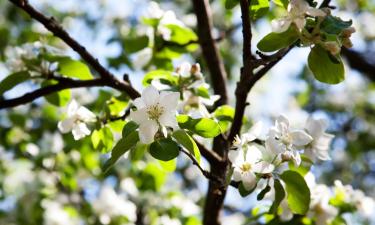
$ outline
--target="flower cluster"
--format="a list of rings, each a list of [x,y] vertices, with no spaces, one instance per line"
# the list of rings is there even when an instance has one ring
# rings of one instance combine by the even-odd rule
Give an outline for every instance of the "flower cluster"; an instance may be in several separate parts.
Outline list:
[[[236,181],[241,181],[244,186],[248,191],[254,188],[257,182],[257,175],[271,174],[276,168],[280,167],[285,162],[293,162],[298,167],[301,163],[301,154],[303,153],[312,160],[320,159],[321,160],[330,160],[328,152],[333,135],[327,134],[325,131],[327,127],[325,121],[321,119],[308,118],[305,129],[295,130],[290,127],[288,119],[283,116],[279,116],[275,121],[275,125],[271,127],[265,140],[262,140],[261,135],[262,126],[258,123],[256,124],[246,133],[236,137],[233,143],[233,149],[229,153],[229,158],[234,168],[233,179]]]

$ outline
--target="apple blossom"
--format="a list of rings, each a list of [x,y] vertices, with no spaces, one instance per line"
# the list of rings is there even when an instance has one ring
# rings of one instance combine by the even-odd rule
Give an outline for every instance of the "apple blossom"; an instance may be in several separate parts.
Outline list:
[[[305,16],[308,15],[316,17],[322,17],[326,15],[327,14],[323,11],[309,6],[308,2],[304,0],[291,0],[289,4],[288,5],[288,10],[287,8],[288,13],[287,15],[280,19],[274,20],[272,20],[271,24],[273,32],[280,33],[284,32],[289,28],[291,24],[295,24],[300,32],[304,27],[306,23],[306,21]]]
[[[335,218],[338,213],[338,209],[328,203],[331,196],[331,192],[329,188],[325,185],[320,184],[315,186],[311,188],[311,200],[310,207],[308,215],[309,217],[314,218],[315,222],[316,225],[328,225]]]
[[[151,85],[142,92],[142,96],[134,100],[133,102],[137,109],[137,111],[130,111],[130,119],[134,121],[139,124],[139,137],[141,142],[145,144],[152,143],[155,135],[159,129],[165,130],[165,127],[169,127],[173,129],[178,127],[176,119],[176,110],[179,97],[179,92],[167,92],[163,91],[159,93],[157,89]]]
[[[85,107],[79,105],[74,99],[68,104],[67,111],[67,118],[64,120],[59,122],[58,125],[59,130],[63,133],[67,133],[71,131],[75,140],[78,140],[90,134],[91,132],[88,128],[86,124],[86,123],[90,122],[94,122],[96,120],[96,116],[89,110]]]
[[[325,132],[325,131],[327,127],[327,123],[325,120],[321,119],[314,119],[311,117],[309,117],[306,122],[305,129],[308,134],[312,136],[313,140],[305,147],[305,151],[304,152],[307,156],[313,160],[317,159],[324,160],[330,160],[330,157],[328,153],[329,147],[332,140],[334,136]]]
[[[261,146],[259,146],[252,144],[244,148],[240,148],[236,150],[229,150],[228,157],[231,162],[233,167],[234,167],[233,176],[234,181],[241,181],[244,186],[246,190],[250,190],[255,187],[257,181],[255,173],[270,173],[274,170],[274,166],[267,162],[263,161],[262,156]]]
[[[313,138],[303,130],[290,130],[289,123],[288,119],[283,116],[279,116],[275,122],[275,126],[270,129],[268,136],[266,140],[266,148],[273,152],[277,156],[282,157],[280,158],[284,161],[294,160],[292,161],[298,166],[301,162],[300,152],[299,154],[298,150],[299,150],[311,142]]]

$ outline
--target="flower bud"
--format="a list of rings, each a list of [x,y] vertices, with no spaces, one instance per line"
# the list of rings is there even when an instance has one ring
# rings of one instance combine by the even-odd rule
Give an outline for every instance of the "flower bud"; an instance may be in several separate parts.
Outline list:
[[[342,42],[342,45],[347,48],[349,48],[353,47],[353,45],[350,39],[348,38],[344,38]]]
[[[196,64],[192,65],[190,72],[193,74],[201,73],[201,68],[199,63],[194,63]]]
[[[354,27],[350,27],[345,29],[342,31],[342,34],[343,38],[348,38],[356,31]]]
[[[330,41],[329,42],[325,42],[324,45],[325,49],[329,51],[332,55],[338,55],[336,54],[340,53],[341,48],[340,47],[337,43],[338,42]]]
[[[285,152],[281,154],[281,158],[283,162],[290,161],[294,158],[293,157],[292,154],[288,151]]]

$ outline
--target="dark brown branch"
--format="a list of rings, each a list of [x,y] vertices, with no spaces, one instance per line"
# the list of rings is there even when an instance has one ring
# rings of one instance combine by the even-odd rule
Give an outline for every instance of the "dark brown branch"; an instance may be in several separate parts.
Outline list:
[[[370,80],[375,83],[375,63],[370,63],[368,59],[373,59],[373,57],[366,57],[361,53],[357,52],[357,51],[345,48],[342,48],[342,53],[347,60],[351,68],[352,68],[362,73]]]
[[[22,96],[15,98],[4,100],[0,100],[0,109],[8,108],[13,107],[31,102],[40,97],[48,95],[65,89],[76,88],[86,87],[105,86],[107,85],[107,81],[102,78],[95,79],[91,80],[74,80],[67,78],[63,78],[65,79],[60,79],[59,83],[41,88],[31,92],[27,93]]]
[[[18,7],[22,9],[34,19],[38,21],[42,24],[51,32],[57,37],[58,37],[63,41],[81,56],[83,60],[91,66],[102,78],[107,80],[110,86],[117,89],[125,92],[133,99],[139,97],[140,95],[130,84],[117,80],[108,70],[101,65],[97,59],[93,57],[90,53],[66,32],[58,23],[53,17],[48,18],[30,5],[27,0],[8,0]]]
[[[194,9],[197,19],[197,26],[199,41],[203,54],[205,60],[208,68],[210,72],[211,80],[210,78],[214,91],[214,93],[222,97],[215,103],[216,107],[227,103],[228,97],[227,98],[226,79],[227,75],[224,66],[223,62],[220,56],[216,45],[215,40],[212,35],[212,26],[211,11],[208,0],[193,0],[193,5]]]
[[[207,161],[211,164],[219,164],[223,162],[223,159],[215,152],[208,149],[203,145],[196,140],[194,140],[196,143],[200,151],[200,152]]]

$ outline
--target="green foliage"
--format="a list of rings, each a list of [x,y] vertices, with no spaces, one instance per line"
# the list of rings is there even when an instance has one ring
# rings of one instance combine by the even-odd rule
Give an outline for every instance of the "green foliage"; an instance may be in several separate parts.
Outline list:
[[[230,124],[233,120],[235,111],[233,107],[226,105],[225,105],[217,108],[214,113],[214,117],[217,119],[222,133],[226,132],[228,129]]]
[[[320,26],[321,30],[329,34],[333,34],[337,35],[341,33],[344,29],[348,28],[352,25],[352,21],[344,21],[337,17],[331,15],[327,15],[321,24]]]
[[[169,172],[174,172],[176,169],[177,164],[177,160],[176,158],[168,161],[166,161],[158,160],[159,164],[160,164],[164,171]]]
[[[58,65],[58,72],[63,75],[68,77],[77,78],[83,80],[88,80],[93,78],[93,76],[90,71],[90,70],[87,65],[82,62],[78,60],[74,60],[68,57],[59,57],[61,58],[56,58],[56,60],[59,64]]]
[[[274,201],[271,206],[269,210],[269,214],[273,214],[277,213],[277,210],[281,202],[285,197],[286,194],[284,189],[279,179],[275,179],[274,182],[275,197]]]
[[[200,162],[201,158],[200,152],[198,147],[194,140],[188,133],[183,130],[178,130],[174,132],[173,133],[172,135],[175,140],[185,148],[195,157],[198,162]]]
[[[289,3],[289,1],[287,0],[271,0],[277,5],[283,7],[284,7],[286,10]]]
[[[64,89],[66,90],[63,90],[44,96],[47,101],[52,104],[56,106],[65,106],[69,101],[71,97],[71,91],[68,89]],[[51,80],[47,80],[43,82],[42,82],[41,86],[43,87],[50,86],[58,83],[56,82],[58,81]]]
[[[156,79],[160,80],[161,83],[172,85],[176,84],[178,80],[178,77],[173,75],[172,72],[168,71],[160,70],[157,70],[149,72],[144,76],[142,83],[145,86],[149,86],[147,85],[151,84],[152,80]]]
[[[94,130],[91,136],[91,140],[94,148],[102,151],[102,153],[106,153],[110,151],[112,149],[113,141],[113,135],[111,129],[108,127],[105,126],[100,129],[98,129]]]
[[[11,89],[19,84],[24,82],[28,80],[30,77],[30,75],[28,71],[20,71],[11,74],[4,78],[0,83],[0,96],[4,94],[7,91]]]
[[[133,53],[137,52],[147,47],[149,43],[149,39],[148,36],[144,35],[143,36],[133,37],[127,37],[123,40],[124,48],[125,52],[130,54]]]
[[[344,66],[340,56],[335,56],[338,61],[333,61],[331,56],[329,52],[319,45],[315,45],[312,49],[308,57],[308,65],[314,76],[318,80],[325,83],[332,84],[336,84],[341,82],[345,79],[345,75]]]
[[[242,182],[241,182],[238,187],[239,192],[242,197],[245,197],[249,195],[256,189],[256,184],[255,187],[253,189],[249,190],[245,189],[245,188]]]
[[[269,10],[270,6],[269,0],[253,0],[251,1],[250,2],[250,16],[255,20],[260,18],[266,15]]]
[[[171,33],[170,41],[173,42],[177,43],[182,45],[188,43],[192,41],[197,41],[198,39],[197,35],[194,32],[194,31],[187,27],[183,27],[178,25],[173,24],[169,24],[165,26],[170,29]]]
[[[296,27],[292,25],[287,31],[280,33],[273,33],[275,32],[270,33],[261,39],[257,45],[258,49],[264,52],[271,52],[284,48],[288,47],[294,43],[299,39],[299,33]]]
[[[301,164],[297,167],[293,162],[289,162],[289,169],[297,172],[303,176],[304,176],[309,172],[311,167],[313,164],[313,163],[307,156],[303,155],[301,155]]]
[[[239,0],[225,0],[225,8],[229,10],[232,9],[239,4]]]
[[[310,203],[310,191],[304,179],[299,173],[294,171],[289,170],[284,172],[280,175],[280,177],[284,182],[286,186],[286,192],[288,193],[287,198],[287,200],[289,207],[293,213],[303,215],[308,211]]]
[[[159,160],[166,161],[172,160],[172,159],[176,158],[179,154],[179,147],[177,143],[170,138],[162,138],[164,139],[157,140],[150,144],[149,149],[150,154],[155,158]]]
[[[258,201],[262,200],[267,193],[271,190],[271,188],[267,183],[267,186],[257,195],[257,199]]]
[[[178,117],[177,115],[177,120],[181,128],[186,129],[196,134],[206,138],[212,138],[218,136],[221,132],[219,124],[215,121],[211,119],[206,118],[194,119],[189,116],[185,115],[179,115]]]

